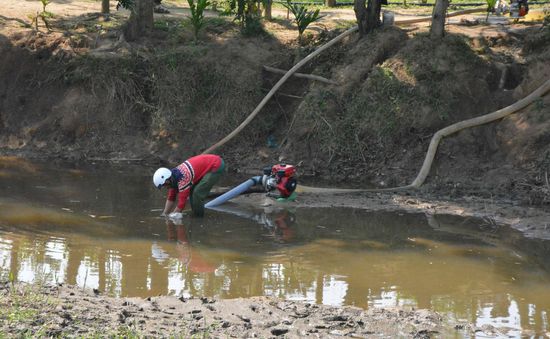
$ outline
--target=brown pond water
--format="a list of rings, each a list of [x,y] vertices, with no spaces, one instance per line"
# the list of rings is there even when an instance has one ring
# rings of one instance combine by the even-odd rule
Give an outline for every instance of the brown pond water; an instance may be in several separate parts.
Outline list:
[[[351,209],[280,209],[276,211],[226,204],[218,211],[209,210],[203,220],[186,217],[178,225],[157,216],[164,202],[164,194],[153,188],[150,177],[152,169],[135,166],[98,166],[37,165],[15,159],[3,158],[0,162],[0,277],[27,281],[65,282],[119,296],[179,295],[230,298],[266,295],[333,305],[356,305],[364,308],[403,305],[433,309],[453,319],[508,328],[507,334],[515,338],[530,332],[541,336],[549,331],[550,291],[550,241],[528,239],[510,228],[479,219],[467,219],[451,216],[428,217],[422,214],[375,213]]]

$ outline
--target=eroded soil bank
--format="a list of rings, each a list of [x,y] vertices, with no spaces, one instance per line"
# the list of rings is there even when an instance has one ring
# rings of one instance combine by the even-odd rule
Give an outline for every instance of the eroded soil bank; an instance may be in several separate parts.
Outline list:
[[[60,158],[72,161],[122,160],[128,159],[152,165],[176,165],[185,158],[200,153],[232,131],[249,115],[280,76],[264,70],[265,64],[286,69],[342,31],[316,27],[301,46],[291,37],[294,29],[278,20],[264,23],[265,34],[244,37],[232,20],[209,17],[198,44],[193,43],[190,29],[171,16],[158,18],[153,35],[132,44],[121,39],[120,27],[125,17],[114,13],[109,23],[87,7],[53,19],[51,32],[38,32],[22,25],[26,17],[15,5],[9,8],[11,16],[0,21],[0,79],[0,153],[26,157]],[[549,77],[550,28],[542,23],[487,25],[459,22],[449,26],[447,36],[439,42],[428,37],[425,26],[405,28],[386,27],[363,39],[349,38],[299,70],[331,79],[336,85],[296,78],[289,79],[257,117],[237,137],[215,151],[225,158],[231,174],[259,173],[262,167],[283,160],[298,166],[300,177],[318,186],[325,182],[334,187],[392,187],[410,184],[421,167],[430,137],[442,127],[500,109],[526,96]],[[516,114],[487,125],[467,129],[443,140],[422,193],[456,199],[470,196],[545,208],[550,201],[549,96],[544,97]]]

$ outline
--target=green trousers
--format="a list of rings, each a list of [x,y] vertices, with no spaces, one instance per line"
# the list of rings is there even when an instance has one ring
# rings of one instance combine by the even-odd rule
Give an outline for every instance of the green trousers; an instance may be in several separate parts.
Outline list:
[[[192,187],[190,197],[190,202],[193,215],[200,217],[204,216],[204,205],[209,193],[212,188],[219,180],[223,173],[225,169],[225,164],[222,158],[221,165],[219,169],[214,172],[210,172],[205,175],[197,184]]]

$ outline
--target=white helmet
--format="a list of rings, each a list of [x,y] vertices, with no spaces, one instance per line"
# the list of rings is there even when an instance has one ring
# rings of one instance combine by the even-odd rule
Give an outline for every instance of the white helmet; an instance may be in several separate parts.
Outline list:
[[[153,182],[155,186],[159,189],[165,184],[166,180],[170,178],[172,174],[171,170],[167,168],[162,167],[158,169],[157,169],[153,176]]]

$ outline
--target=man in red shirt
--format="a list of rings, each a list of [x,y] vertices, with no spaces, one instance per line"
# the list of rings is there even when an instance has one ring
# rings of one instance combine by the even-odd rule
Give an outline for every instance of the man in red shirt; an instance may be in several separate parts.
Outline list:
[[[189,198],[193,215],[201,217],[204,215],[204,203],[211,189],[217,182],[221,176],[225,168],[223,159],[219,155],[206,154],[195,156],[190,158],[171,170],[163,167],[158,169],[153,176],[153,182],[155,186],[160,189],[164,186],[168,188],[168,195],[162,215],[167,215],[173,212],[181,213],[185,206],[188,197]],[[173,209],[176,204],[176,195],[178,199],[177,206]]]

